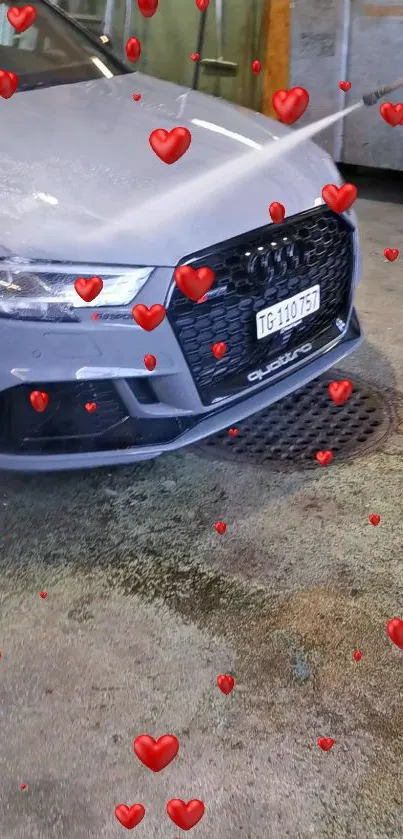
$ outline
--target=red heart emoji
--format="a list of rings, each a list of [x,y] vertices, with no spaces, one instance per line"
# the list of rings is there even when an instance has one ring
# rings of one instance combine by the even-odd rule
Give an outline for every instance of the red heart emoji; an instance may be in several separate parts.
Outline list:
[[[350,183],[346,183],[339,187],[333,184],[325,185],[322,191],[322,197],[331,210],[339,214],[344,212],[349,209],[356,200],[358,192],[356,186]]]
[[[194,269],[188,265],[183,265],[175,269],[174,276],[175,282],[184,295],[195,302],[201,302],[203,297],[213,284],[215,280],[215,274],[209,267],[202,267],[198,269]]]
[[[196,5],[199,10],[199,11],[204,12],[207,8],[209,4],[209,0],[196,0]]]
[[[97,276],[93,276],[89,278],[80,277],[74,282],[74,287],[78,295],[86,302],[91,302],[99,295],[103,287],[103,282],[101,278]]]
[[[87,402],[84,407],[88,411],[86,412],[93,413],[97,408],[97,404],[94,402]]]
[[[339,83],[339,87],[342,91],[346,92],[351,89],[352,85],[353,84],[349,81],[340,81]]]
[[[329,464],[334,458],[333,453],[329,450],[324,450],[322,451],[318,451],[315,455],[315,457],[318,462],[321,466],[325,466]]]
[[[225,534],[227,527],[226,523],[221,521],[219,521],[214,524],[214,527],[219,534],[221,535]]]
[[[219,342],[212,345],[212,353],[214,357],[218,360],[222,359],[227,351],[227,344],[224,342]]]
[[[138,0],[138,6],[139,10],[143,16],[149,18],[153,16],[156,12],[158,8],[158,0]]]
[[[381,516],[377,514],[370,514],[368,517],[369,522],[374,526],[376,526],[380,523],[381,519]]]
[[[354,650],[353,656],[355,661],[360,661],[362,658],[362,652],[358,650],[356,650],[355,652]]]
[[[145,808],[140,804],[134,804],[129,807],[124,804],[116,805],[115,812],[115,817],[125,828],[132,829],[140,823],[144,817],[145,813]]]
[[[22,33],[32,25],[37,16],[37,11],[31,4],[20,8],[14,6],[9,8],[7,13],[7,17],[11,25],[15,28],[18,33]]]
[[[141,50],[142,48],[141,43],[136,37],[132,37],[127,40],[126,46],[126,53],[128,60],[134,63],[138,61],[141,55]]]
[[[335,740],[331,738],[327,738],[322,737],[318,738],[317,742],[319,746],[323,751],[330,751],[335,743]]]
[[[238,436],[239,434],[239,429],[235,428],[230,428],[228,431],[229,436],[234,437]]]
[[[195,826],[202,818],[205,811],[205,807],[202,801],[196,799],[190,801],[186,804],[182,799],[171,799],[167,804],[167,813],[171,820],[182,830],[188,830]]]
[[[141,100],[142,96],[140,93],[131,94],[134,101],[136,101],[136,102]]]
[[[191,60],[195,62],[200,60],[200,54],[198,53],[192,53],[190,56]]]
[[[42,591],[40,592],[40,596],[42,599],[46,599],[48,595],[46,591]]]
[[[143,304],[136,304],[132,310],[132,316],[137,324],[147,331],[152,331],[161,324],[165,317],[166,313],[165,307],[159,304],[155,304],[149,308]]]
[[[31,405],[37,413],[43,413],[46,409],[48,405],[49,401],[49,395],[45,392],[41,392],[36,390],[31,392],[29,397]]]
[[[347,402],[351,395],[353,391],[353,383],[349,380],[342,380],[340,381],[334,381],[329,384],[328,388],[328,392],[330,397],[336,404],[340,406]]]
[[[179,742],[175,736],[167,734],[162,736],[156,741],[150,735],[141,735],[135,739],[133,746],[135,753],[142,763],[154,772],[159,772],[171,763],[177,755],[179,748]]]
[[[216,681],[219,688],[225,695],[229,695],[229,693],[233,690],[235,683],[235,679],[230,675],[226,674],[222,674],[218,676]]]
[[[252,72],[256,75],[260,74],[262,68],[261,63],[260,61],[256,59],[252,63]]]
[[[5,99],[9,99],[15,92],[17,88],[19,82],[19,78],[15,73],[8,71],[0,70],[0,96]]]
[[[153,371],[154,370],[156,366],[157,360],[155,356],[151,354],[148,354],[144,356],[144,362],[145,366],[149,371]]]
[[[393,104],[389,102],[380,104],[380,111],[381,115],[386,122],[393,127],[394,127],[402,123],[403,115],[403,103]]]
[[[282,223],[284,219],[285,215],[285,207],[281,203],[277,202],[272,202],[269,207],[269,213],[273,223]]]
[[[398,249],[392,248],[385,248],[384,251],[384,255],[387,260],[391,262],[395,261],[398,257],[400,252]]]
[[[309,95],[305,88],[299,87],[295,87],[287,91],[283,89],[275,92],[272,98],[272,104],[274,109],[282,122],[289,125],[297,121],[304,113],[309,103]]]
[[[20,789],[22,790],[26,789],[27,785],[25,783],[21,783],[20,785]]]
[[[388,622],[387,627],[387,631],[389,636],[391,640],[399,649],[403,649],[403,621],[400,619],[395,617]]]
[[[157,129],[151,132],[149,139],[151,147],[157,156],[165,163],[170,165],[178,161],[186,152],[190,145],[192,137],[190,132],[187,128],[178,126],[170,131],[163,129]]]

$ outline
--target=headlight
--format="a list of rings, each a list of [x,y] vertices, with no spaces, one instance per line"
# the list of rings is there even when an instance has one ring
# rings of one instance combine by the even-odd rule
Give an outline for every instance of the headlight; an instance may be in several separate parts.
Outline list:
[[[28,262],[20,259],[0,260],[0,317],[23,319],[53,321],[79,321],[79,314],[75,310],[86,308],[97,308],[128,305],[140,291],[154,269],[150,267],[127,269],[99,266],[91,268],[87,265],[57,265],[57,274],[52,264]],[[89,303],[81,299],[74,287],[75,280],[80,277],[88,278],[95,274],[103,280],[103,289],[95,300]]]

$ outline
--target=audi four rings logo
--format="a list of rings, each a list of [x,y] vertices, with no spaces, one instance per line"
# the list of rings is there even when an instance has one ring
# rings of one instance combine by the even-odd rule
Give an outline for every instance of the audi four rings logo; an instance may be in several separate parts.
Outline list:
[[[282,240],[271,242],[264,246],[260,246],[250,251],[245,252],[243,259],[244,269],[250,278],[269,283],[275,278],[280,278],[286,274],[289,269],[297,270],[310,263],[310,251],[306,242],[285,236]],[[228,289],[228,285],[221,285],[212,289],[205,295],[207,299],[218,298],[225,295]]]
[[[309,260],[309,252],[306,247],[306,243],[301,240],[285,237],[277,242],[273,241],[264,246],[260,246],[244,254],[244,263],[248,276],[269,282],[276,276],[277,277],[284,275],[291,269],[296,270],[308,264]]]

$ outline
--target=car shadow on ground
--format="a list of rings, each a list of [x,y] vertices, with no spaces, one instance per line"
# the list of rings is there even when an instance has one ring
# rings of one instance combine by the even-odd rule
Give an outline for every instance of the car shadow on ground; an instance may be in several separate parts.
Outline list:
[[[345,164],[339,164],[338,167],[345,181],[353,183],[357,186],[360,199],[373,201],[386,202],[399,205],[403,204],[403,172],[399,172],[386,169],[380,170]]]

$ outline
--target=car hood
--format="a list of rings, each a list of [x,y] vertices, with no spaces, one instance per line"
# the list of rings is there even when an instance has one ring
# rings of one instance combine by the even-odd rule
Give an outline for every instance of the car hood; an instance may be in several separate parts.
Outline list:
[[[335,179],[335,169],[327,155],[309,141],[273,164],[257,168],[249,163],[268,143],[276,143],[290,131],[278,123],[215,98],[137,73],[112,78],[18,93],[2,104],[4,130],[0,137],[2,161],[2,199],[0,205],[0,251],[29,259],[48,259],[97,264],[174,266],[182,257],[269,222],[268,204],[279,200],[290,216],[318,204],[324,183]],[[157,157],[149,145],[150,131],[159,128],[170,130],[176,126],[186,126],[192,133],[191,147],[177,163],[168,166]],[[141,101],[133,101],[133,93],[141,93]]]

